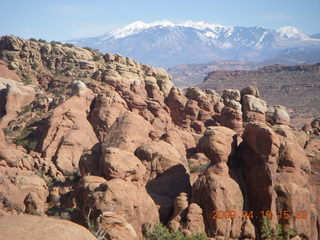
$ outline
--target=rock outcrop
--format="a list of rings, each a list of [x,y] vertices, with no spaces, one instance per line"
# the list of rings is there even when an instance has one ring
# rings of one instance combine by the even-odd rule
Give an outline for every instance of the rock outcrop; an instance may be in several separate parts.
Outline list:
[[[130,58],[115,54],[102,54],[95,50],[54,42],[49,43],[7,36],[0,39],[0,155],[0,217],[13,214],[18,216],[0,218],[1,234],[11,240],[15,228],[20,238],[33,223],[35,240],[41,233],[47,239],[59,239],[60,235],[71,240],[70,229],[74,232],[74,239],[91,239],[87,231],[74,225],[44,217],[55,216],[84,225],[92,230],[92,224],[109,240],[141,239],[149,226],[161,222],[172,231],[181,231],[185,236],[204,232],[209,238],[251,239],[260,239],[262,213],[270,213],[271,228],[278,224],[295,229],[298,235],[294,239],[318,239],[320,231],[320,203],[318,199],[320,179],[319,118],[299,130],[293,128],[290,124],[291,109],[276,105],[270,105],[262,99],[258,89],[253,86],[242,89],[226,89],[221,97],[213,90],[194,87],[183,90],[173,87],[172,80],[165,70],[141,64]],[[41,215],[41,218],[26,216],[21,214]],[[9,222],[12,229],[4,229]],[[45,230],[51,231],[47,236]]]
[[[204,135],[199,141],[199,149],[203,151],[206,156],[211,160],[211,163],[204,172],[196,181],[193,186],[192,193],[192,201],[198,204],[203,210],[204,220],[208,236],[213,237],[217,235],[238,238],[241,236],[241,232],[242,220],[239,214],[243,209],[244,200],[238,183],[230,177],[227,162],[232,156],[237,145],[236,133],[231,129],[224,127],[211,127],[206,130]],[[217,217],[220,212],[224,214],[236,213],[233,218],[225,217]]]
[[[10,216],[0,217],[0,223],[1,239],[6,240],[35,239],[33,240],[63,240],[67,239],[74,240],[96,240],[96,238],[86,229],[82,226],[69,221],[53,218],[35,216],[27,215],[14,215]]]
[[[58,169],[63,172],[74,172],[78,167],[80,157],[84,149],[89,149],[99,142],[92,127],[87,119],[87,117],[90,105],[93,99],[93,92],[89,89],[82,83],[80,86],[74,86],[75,90],[75,94],[63,103],[54,109],[45,120],[43,134],[41,141],[38,145],[40,150],[45,158],[51,159],[54,158],[54,161]]]

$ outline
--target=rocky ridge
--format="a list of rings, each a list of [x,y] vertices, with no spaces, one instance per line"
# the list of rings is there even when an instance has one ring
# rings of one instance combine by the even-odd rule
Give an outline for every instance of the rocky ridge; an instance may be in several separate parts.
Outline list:
[[[19,239],[27,225],[19,224],[17,235],[13,237],[12,228],[5,227],[11,221],[31,222],[52,221],[53,225],[59,226],[65,223],[45,216],[57,216],[85,226],[96,233],[98,229],[104,233],[105,239],[141,239],[149,227],[160,221],[172,231],[179,230],[188,235],[204,232],[211,240],[226,237],[230,239],[258,239],[261,234],[261,212],[269,211],[274,214],[269,215],[271,223],[295,229],[294,239],[319,239],[320,205],[318,199],[320,178],[319,171],[320,133],[319,118],[299,130],[292,128],[286,107],[270,105],[262,99],[257,87],[247,87],[240,90],[226,88],[221,96],[211,89],[203,91],[196,87],[188,88],[185,92],[173,86],[171,78],[165,70],[141,64],[129,58],[116,54],[102,54],[94,50],[75,47],[69,44],[48,43],[5,36],[0,39],[0,126],[0,228],[8,239]],[[82,236],[88,233],[82,228],[73,226],[76,232]],[[235,215],[227,217],[214,217],[214,213]],[[43,234],[40,230],[33,233],[40,239]],[[255,216],[243,218],[244,211]],[[294,215],[287,216],[276,214],[286,212]],[[95,223],[95,232],[91,227],[90,222]],[[41,215],[39,218],[27,215]],[[44,239],[52,239],[49,235]]]
[[[259,88],[262,96],[265,99],[271,104],[280,104],[285,105],[290,113],[293,125],[301,127],[304,123],[309,122],[316,118],[319,111],[320,101],[319,97],[320,87],[319,82],[320,64],[301,64],[293,66],[275,65],[263,67],[255,70],[232,70],[234,71],[219,70],[210,72],[201,83],[196,85],[202,89],[215,89],[218,93],[222,93],[226,86],[237,89],[241,89],[247,86],[255,86]]]

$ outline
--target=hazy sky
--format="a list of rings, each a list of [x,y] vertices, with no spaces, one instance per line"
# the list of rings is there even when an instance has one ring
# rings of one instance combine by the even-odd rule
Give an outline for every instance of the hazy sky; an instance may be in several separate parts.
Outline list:
[[[34,37],[49,40],[64,40],[81,37],[96,36],[138,20],[148,22],[159,20],[169,20],[176,24],[189,20],[198,21],[205,21],[211,23],[218,23],[223,25],[260,26],[276,29],[282,26],[294,26],[309,34],[320,33],[320,0],[156,0],[116,0],[112,1],[106,0],[0,0],[0,35],[14,35],[26,38]]]

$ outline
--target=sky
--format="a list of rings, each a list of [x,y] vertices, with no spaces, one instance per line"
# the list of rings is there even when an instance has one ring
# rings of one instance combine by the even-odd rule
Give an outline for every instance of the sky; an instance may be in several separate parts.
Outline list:
[[[103,34],[136,21],[143,21],[148,23],[154,21],[168,20],[174,23],[181,23],[189,20],[196,21],[205,21],[211,23],[216,23],[228,26],[260,26],[275,29],[285,26],[294,26],[308,34],[320,33],[320,0],[156,0],[60,0],[0,0],[0,35],[14,35],[27,39],[32,37],[44,39],[48,41],[54,40],[61,41],[78,38],[95,36]]]

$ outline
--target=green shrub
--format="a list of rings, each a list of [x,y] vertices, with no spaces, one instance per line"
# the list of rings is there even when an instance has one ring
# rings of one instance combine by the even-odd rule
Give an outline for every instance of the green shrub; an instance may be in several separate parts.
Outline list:
[[[195,166],[191,166],[190,168],[190,172],[193,173],[197,172],[201,172],[205,170],[207,168],[208,164],[203,164],[201,165]]]
[[[82,47],[85,49],[91,52],[94,52],[96,50],[89,47],[85,46],[87,47]]]
[[[26,139],[30,136],[31,132],[28,128],[29,127],[26,127],[21,131],[20,135],[16,137],[15,142],[16,145],[19,145],[23,147],[27,150],[30,151],[34,151],[37,145],[37,142],[35,141],[31,141],[28,139]]]
[[[69,71],[73,69],[74,67],[75,66],[71,64],[67,66],[66,66],[64,70],[65,71]]]
[[[34,38],[29,38],[29,41],[33,41],[35,42],[38,41]]]
[[[42,39],[38,39],[38,42],[45,43],[46,43],[46,40]]]
[[[32,82],[32,81],[29,75],[27,74],[22,74],[23,79],[23,83],[26,85],[33,83]]]
[[[272,227],[271,222],[268,218],[264,217],[261,221],[261,238],[264,240],[273,239],[282,240],[286,240],[291,238],[297,235],[296,231],[295,230],[291,228],[287,228],[280,224],[278,224],[274,227]]]
[[[31,65],[32,69],[37,70],[38,66],[39,65],[35,62],[31,63]]]
[[[194,235],[189,236],[185,236],[182,232],[178,231],[174,232],[170,232],[167,228],[160,223],[154,225],[152,230],[151,231],[146,233],[145,240],[208,240],[208,239],[204,233],[192,234]]]
[[[49,216],[57,217],[59,218],[63,218],[62,215],[63,213],[67,213],[72,214],[80,210],[77,208],[63,208],[57,205],[53,205],[55,206],[51,206],[47,209],[46,214]]]
[[[50,43],[53,47],[57,45],[58,44],[63,44],[61,42],[57,41],[51,41]]]
[[[194,166],[192,161],[188,160],[188,165],[191,173],[200,172],[201,172],[206,169],[209,164],[210,163],[198,165]]]
[[[94,55],[93,57],[93,61],[100,61],[102,59],[100,55]]]
[[[18,116],[21,116],[26,113],[30,111],[31,111],[31,105],[28,105],[24,106],[20,112],[19,111]]]
[[[58,90],[54,92],[54,95],[58,97],[64,95],[64,94],[66,90],[66,88],[62,87],[58,89],[56,89]]]
[[[66,47],[73,48],[75,46],[73,44],[69,43],[64,43],[63,46]]]
[[[11,129],[5,128],[3,128],[3,131],[6,136],[13,136],[14,134],[14,133]]]
[[[74,56],[74,52],[70,51],[67,51],[66,54],[67,58],[72,59]]]
[[[91,217],[92,209],[89,209],[89,211],[86,217],[85,216],[85,221],[87,225],[89,230],[97,239],[98,240],[106,240],[106,238],[105,237],[107,233],[100,227],[102,226],[98,226],[99,217],[95,219],[92,219]]]

